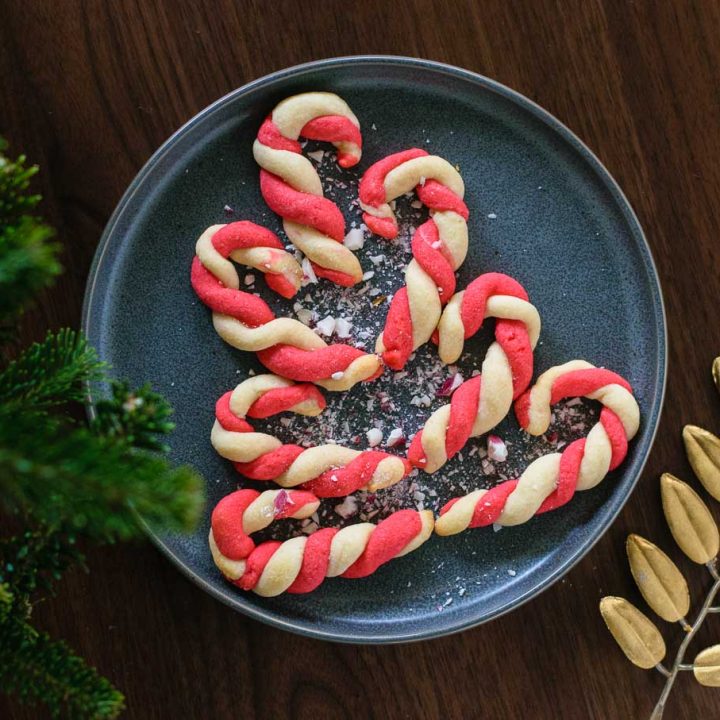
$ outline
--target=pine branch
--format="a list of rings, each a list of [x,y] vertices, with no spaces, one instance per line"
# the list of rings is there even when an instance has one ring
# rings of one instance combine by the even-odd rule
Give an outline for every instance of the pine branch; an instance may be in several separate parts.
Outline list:
[[[70,650],[65,643],[52,640],[47,634],[38,632],[29,624],[10,618],[0,626],[0,691],[16,693],[24,702],[41,701],[48,709],[52,718],[64,716],[79,720],[116,718],[124,709],[124,698],[110,683]]]
[[[174,424],[169,419],[172,413],[172,408],[162,396],[152,391],[148,383],[133,392],[125,382],[115,381],[111,384],[111,393],[109,398],[100,400],[95,404],[96,416],[90,428],[96,433],[133,447],[159,451],[167,451],[167,446],[160,441],[157,436],[169,434],[174,428]]]
[[[14,162],[3,154],[7,146],[6,142],[0,137],[0,323],[4,336],[12,333],[11,321],[40,290],[48,286],[62,270],[57,258],[60,248],[58,244],[50,241],[55,232],[50,227],[28,214],[38,203],[40,196],[28,193],[30,180],[37,171],[37,166],[25,168],[25,157],[21,156]]]
[[[3,155],[7,148],[7,142],[0,136],[0,227],[14,223],[23,215],[27,215],[40,201],[40,195],[27,193],[31,179],[38,171],[38,166],[25,167],[26,158],[23,154],[14,161]]]
[[[69,329],[62,329],[56,333],[49,332],[44,341],[30,346],[0,374],[0,403],[6,411],[14,407],[25,412],[43,412],[54,406],[74,401],[82,402],[85,397],[84,383],[100,379],[105,366],[98,358],[95,349],[90,346],[83,334]]]
[[[15,610],[20,612],[24,619],[29,617],[32,597],[38,592],[45,596],[54,594],[54,584],[68,567],[75,564],[85,567],[83,555],[77,547],[74,533],[46,528],[41,530],[26,531],[19,536],[0,539],[0,586],[4,586],[12,595]]]
[[[126,539],[140,534],[133,511],[137,510],[152,526],[170,530],[188,530],[194,526],[203,505],[202,481],[190,467],[173,468],[162,456],[144,451],[131,450],[110,438],[99,436],[84,428],[69,428],[50,421],[45,428],[43,418],[1,414],[0,419],[0,500],[11,507],[24,509],[49,526],[63,525],[100,540]]]
[[[38,292],[51,284],[54,279],[62,270],[57,257],[59,250],[59,244],[49,241],[55,232],[48,226],[41,224],[35,219],[25,216],[19,220],[17,225],[0,228],[0,318],[5,325],[27,305]]]

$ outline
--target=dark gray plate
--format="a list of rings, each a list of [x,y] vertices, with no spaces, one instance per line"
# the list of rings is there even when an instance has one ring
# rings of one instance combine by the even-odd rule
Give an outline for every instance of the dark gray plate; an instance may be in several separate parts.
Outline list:
[[[128,189],[105,230],[88,283],[83,326],[115,374],[139,383],[149,379],[176,408],[177,429],[172,438],[172,459],[195,464],[207,479],[209,502],[205,523],[190,537],[151,534],[160,548],[192,579],[216,597],[254,618],[315,637],[358,642],[391,642],[432,637],[467,628],[511,610],[557,580],[590,549],[615,518],[638,479],[654,437],[663,398],[666,366],[666,331],[661,293],[651,254],[632,208],[601,163],[567,128],[532,102],[503,86],[473,73],[427,61],[392,57],[358,57],[326,60],[285,70],[256,81],[219,100],[187,123],[155,153]],[[482,271],[507,271],[524,283],[543,320],[542,343],[536,354],[537,371],[578,356],[614,369],[632,381],[642,410],[642,427],[623,466],[592,491],[578,494],[568,506],[513,529],[472,531],[449,539],[434,538],[418,551],[380,569],[372,578],[356,581],[331,580],[311,595],[263,599],[226,585],[213,565],[207,547],[209,509],[239,482],[230,465],[217,456],[208,443],[215,399],[258,364],[251,355],[230,348],[213,332],[208,310],[198,303],[187,280],[196,237],[210,223],[225,222],[223,207],[229,203],[242,216],[279,231],[280,223],[262,202],[251,146],[262,118],[285,96],[312,89],[335,91],[347,100],[362,123],[365,143],[363,160],[353,179],[374,161],[393,151],[420,144],[459,165],[467,187],[471,248],[460,275],[460,287]],[[442,470],[435,478],[438,495],[433,507],[449,498]],[[376,244],[358,253],[365,269]],[[477,461],[466,459],[462,469],[477,473]],[[292,305],[273,302],[287,313]]]

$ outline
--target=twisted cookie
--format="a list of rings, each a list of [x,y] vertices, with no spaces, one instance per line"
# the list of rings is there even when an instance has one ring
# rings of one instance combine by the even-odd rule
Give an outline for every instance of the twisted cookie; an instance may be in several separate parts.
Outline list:
[[[269,524],[273,519],[283,517],[308,517],[317,506],[311,493],[288,492],[281,511],[276,512],[278,495],[266,500],[263,495],[251,490],[241,490],[224,497],[213,510],[209,542],[214,561],[225,577],[239,587],[265,597],[275,596],[284,592],[307,593],[317,588],[326,577],[360,578],[369,575],[391,559],[405,555],[423,544],[433,532],[433,514],[429,511],[403,510],[396,512],[376,525],[365,523],[349,526],[342,529],[328,528],[317,530],[308,537],[296,537],[284,542],[268,541],[256,546],[247,534]]]
[[[338,150],[338,164],[346,169],[360,161],[362,142],[358,120],[344,101],[333,93],[311,92],[293,96],[280,102],[262,125],[253,146],[254,158],[261,168],[260,184],[263,197],[270,208],[283,218],[283,226],[291,242],[309,258],[317,276],[329,279],[342,286],[352,286],[361,280],[363,272],[357,259],[343,244],[345,221],[340,209],[331,201],[323,197],[322,183],[311,162],[301,154],[300,137],[331,142]]]
[[[359,192],[364,221],[373,232],[391,240],[398,235],[398,227],[390,202],[415,188],[419,198],[430,210],[431,218],[417,229],[412,240],[413,257],[405,272],[405,285],[393,297],[384,328],[376,343],[376,352],[381,353],[385,364],[397,371],[403,367],[414,350],[429,340],[441,316],[442,306],[453,296],[456,281],[454,273],[465,259],[468,245],[467,220],[469,211],[463,200],[465,184],[456,169],[445,160],[437,156],[431,156],[422,149],[411,149],[387,157],[371,166],[361,180]]]
[[[191,271],[192,285],[200,300],[213,311],[213,325],[220,336],[231,345],[242,350],[257,352],[259,360],[271,371],[293,380],[313,382],[329,390],[342,391],[351,388],[358,382],[375,378],[382,372],[380,358],[344,344],[327,345],[317,334],[298,320],[287,318],[277,319],[267,304],[258,296],[239,290],[239,277],[228,257],[252,266],[265,273],[267,283],[284,297],[291,297],[299,286],[302,274],[294,259],[284,250],[279,240],[272,232],[250,222],[242,221],[223,226],[211,226],[198,239]]]
[[[372,450],[360,451],[334,444],[328,444],[307,448],[296,445],[285,445],[275,437],[267,434],[255,432],[245,417],[263,418],[286,411],[316,417],[325,407],[325,400],[314,385],[298,384],[270,374],[253,377],[243,382],[219,399],[216,406],[216,419],[211,434],[211,444],[221,456],[233,461],[237,470],[245,476],[255,480],[271,480],[285,488],[301,486],[319,497],[341,497],[363,488],[373,491],[394,485],[408,474],[410,467],[407,461],[387,453]]]
[[[550,423],[552,405],[567,397],[583,396],[600,402],[604,405],[599,421],[585,438],[574,441],[561,453],[548,454],[533,461],[517,480],[506,481],[489,490],[477,490],[463,497],[453,499],[444,506],[436,524],[436,532],[441,535],[457,534],[469,527],[480,527],[496,523],[502,525],[516,525],[527,521],[534,515],[558,508],[569,501],[576,490],[587,490],[598,484],[610,470],[615,469],[625,458],[629,442],[636,434],[639,424],[639,408],[627,381],[611,371],[594,367],[585,361],[576,360],[550,369],[540,376],[535,386],[516,401],[515,409],[520,425],[533,435],[544,434]]]
[[[440,355],[442,360],[449,363],[457,360],[462,351],[464,340],[477,332],[486,317],[498,318],[495,327],[495,342],[489,347],[482,365],[482,374],[465,381],[455,390],[450,403],[436,410],[414,437],[408,451],[408,458],[413,465],[431,473],[439,469],[464,446],[468,439],[489,431],[507,415],[514,399],[526,389],[532,379],[533,351],[540,333],[540,318],[522,286],[509,276],[497,273],[487,273],[476,278],[465,290],[454,295],[443,313],[438,329]]]

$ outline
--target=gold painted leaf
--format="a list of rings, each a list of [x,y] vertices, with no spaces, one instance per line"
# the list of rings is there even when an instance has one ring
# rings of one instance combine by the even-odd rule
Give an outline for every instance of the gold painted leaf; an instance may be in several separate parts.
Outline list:
[[[620,647],[630,661],[641,668],[648,669],[653,667],[665,657],[666,647],[663,639],[658,629],[651,620],[633,605],[622,597],[606,596],[600,601],[600,611],[609,630]]]
[[[693,665],[693,672],[698,682],[704,686],[713,687],[720,687],[720,645],[715,645],[705,649],[698,654]]]
[[[706,563],[715,558],[720,550],[720,536],[717,525],[709,509],[695,491],[687,484],[669,473],[664,473],[661,477],[661,493],[664,513],[673,536],[680,549],[693,561],[702,564]]]
[[[683,437],[689,461],[695,473],[707,491],[716,499],[720,500],[720,438],[701,428],[693,425],[686,425],[683,430]]]
[[[633,533],[628,538],[626,546],[631,571],[639,589],[648,605],[662,618],[670,622],[678,621],[686,615],[689,609],[689,592],[687,583],[677,567],[663,551],[651,542]]]
[[[712,374],[714,382],[719,392],[720,390],[720,357],[716,357],[713,362],[712,369]]]

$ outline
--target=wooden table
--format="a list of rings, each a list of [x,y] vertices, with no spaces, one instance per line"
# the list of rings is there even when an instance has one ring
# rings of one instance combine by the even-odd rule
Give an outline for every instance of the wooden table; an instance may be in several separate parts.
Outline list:
[[[631,667],[607,633],[596,608],[602,594],[622,594],[641,604],[624,561],[624,540],[630,530],[649,536],[679,559],[659,510],[658,474],[665,469],[689,478],[679,433],[684,422],[720,429],[720,401],[710,384],[709,365],[720,350],[720,139],[720,4],[713,2],[555,2],[548,0],[465,2],[266,2],[122,0],[0,0],[0,132],[42,167],[43,210],[65,244],[65,274],[24,323],[25,339],[39,338],[47,327],[78,324],[85,279],[101,231],[122,192],[150,154],[181,124],[219,96],[269,71],[317,58],[358,53],[389,53],[421,56],[462,66],[504,82],[553,112],[594,149],[627,193],[647,232],[663,280],[670,333],[670,384],[659,435],[641,482],[616,523],[584,561],[547,592],[510,615],[457,636],[397,647],[349,647],[300,638],[251,621],[218,603],[189,582],[150,545],[111,547],[89,553],[90,575],[75,571],[62,582],[58,597],[37,609],[38,623],[76,648],[126,693],[130,718],[568,718],[647,718],[663,683],[659,675]],[[679,680],[666,718],[718,717],[720,691],[702,688],[687,674]],[[0,701],[0,717],[44,717],[44,713]],[[719,620],[711,618],[694,648],[699,650],[720,638]],[[695,599],[707,578],[684,562]],[[672,650],[679,640],[677,627],[663,628]]]

